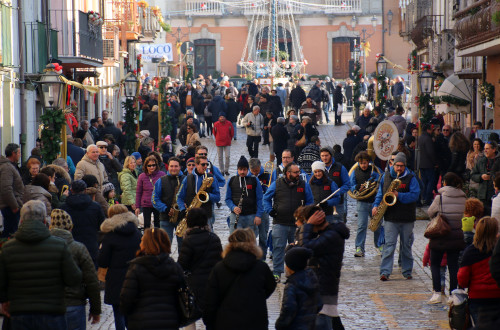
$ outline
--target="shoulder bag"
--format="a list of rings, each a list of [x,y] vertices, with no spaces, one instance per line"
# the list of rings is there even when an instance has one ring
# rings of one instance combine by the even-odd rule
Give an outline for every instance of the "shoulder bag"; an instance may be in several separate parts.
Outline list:
[[[443,194],[440,197],[440,206],[439,213],[431,220],[426,229],[424,233],[424,236],[429,239],[434,239],[443,237],[447,235],[451,232],[451,228],[445,216],[442,215],[442,204]]]
[[[197,303],[194,295],[188,285],[184,273],[181,276],[181,285],[178,290],[178,297],[177,304],[179,312],[179,326],[184,327],[195,322],[202,317],[202,312]]]

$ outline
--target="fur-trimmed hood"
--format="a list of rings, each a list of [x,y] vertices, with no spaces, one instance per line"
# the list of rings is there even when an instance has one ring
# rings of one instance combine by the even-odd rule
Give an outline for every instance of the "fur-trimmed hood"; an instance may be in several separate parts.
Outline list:
[[[261,258],[263,253],[259,246],[254,243],[244,242],[238,242],[236,243],[229,243],[225,248],[222,254],[223,258],[223,262],[225,266],[237,272],[244,272],[249,270],[254,265],[257,260]]]
[[[125,212],[127,213],[117,214],[112,217],[107,219],[102,223],[100,228],[103,233],[107,233],[125,227],[128,223],[132,223],[136,230],[139,223],[138,218],[134,214],[130,212]]]
[[[62,167],[57,165],[51,164],[47,165],[47,166],[54,169],[56,173],[56,177],[59,176],[63,178],[69,183],[71,184],[72,181],[70,176],[68,172]]]

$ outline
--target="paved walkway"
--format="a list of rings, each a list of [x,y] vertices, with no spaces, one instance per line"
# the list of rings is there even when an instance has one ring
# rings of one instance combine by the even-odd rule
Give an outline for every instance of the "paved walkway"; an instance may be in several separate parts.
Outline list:
[[[422,268],[422,258],[427,241],[422,235],[428,221],[417,221],[415,227],[415,242],[413,246],[414,266],[413,280],[406,280],[402,276],[396,262],[390,281],[382,283],[379,279],[379,271],[380,257],[372,246],[373,236],[370,230],[367,239],[365,258],[354,258],[355,249],[354,242],[356,234],[356,205],[354,200],[348,200],[348,219],[347,224],[351,232],[351,237],[346,243],[340,288],[339,311],[346,329],[432,329],[449,328],[447,324],[447,307],[443,305],[426,305],[427,300],[431,297],[431,283],[430,270]],[[319,128],[322,145],[342,144],[348,126],[321,125]],[[238,140],[234,141],[231,151],[231,163],[230,172],[232,176],[236,174],[235,165],[242,154],[248,157],[245,141],[244,128],[238,128]],[[269,328],[274,330],[274,323],[279,314],[280,305],[284,284],[279,284],[274,294],[268,299],[269,321]],[[215,231],[220,237],[224,246],[227,242],[228,230],[225,218],[230,214],[224,203],[221,208],[216,210],[216,218]],[[88,329],[114,329],[112,310],[109,305],[103,305],[102,322],[94,326],[88,326]],[[209,149],[209,158],[214,164],[218,165],[215,143],[211,138],[205,138],[203,142]],[[269,159],[269,149],[261,146],[259,154],[263,163]],[[352,113],[344,113],[344,121],[352,120]],[[177,245],[173,243],[173,257],[177,260]],[[198,322],[197,329],[204,329],[202,322]],[[225,196],[225,187],[221,190],[222,201]],[[268,264],[272,267],[272,262],[268,259]]]

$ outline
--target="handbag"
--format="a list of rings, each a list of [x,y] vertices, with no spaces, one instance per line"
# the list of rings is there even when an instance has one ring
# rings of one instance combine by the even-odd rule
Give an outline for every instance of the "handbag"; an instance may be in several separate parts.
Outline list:
[[[451,329],[467,329],[470,325],[471,318],[470,317],[469,307],[467,293],[462,289],[456,289],[452,291],[452,301],[449,308],[448,319],[449,317],[449,325]]]
[[[440,199],[440,208],[439,212],[431,221],[428,225],[424,233],[424,236],[429,239],[434,239],[443,237],[447,235],[451,232],[451,228],[445,216],[442,215],[442,201],[443,197],[441,194]]]
[[[181,287],[178,289],[178,293],[177,302],[179,313],[179,326],[184,327],[195,322],[202,317],[202,313],[197,303],[194,295],[187,283],[186,279],[184,275],[182,275]]]
[[[344,106],[345,104],[340,103],[338,104],[337,105],[337,113],[336,111],[337,116],[341,116],[344,111]]]
[[[367,102],[367,99],[366,95],[362,95],[359,97],[359,101],[362,102]]]

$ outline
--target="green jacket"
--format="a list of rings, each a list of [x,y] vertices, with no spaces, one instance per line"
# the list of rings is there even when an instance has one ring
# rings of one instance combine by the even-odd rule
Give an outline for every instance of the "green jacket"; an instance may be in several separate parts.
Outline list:
[[[85,305],[88,297],[89,298],[90,308],[90,314],[97,315],[101,315],[101,309],[100,288],[94,264],[86,247],[82,243],[74,241],[72,234],[69,231],[62,229],[55,228],[50,230],[52,235],[64,239],[75,262],[82,272],[83,281],[74,287],[65,287],[65,300],[66,306],[72,306]]]
[[[40,221],[27,219],[22,222],[13,239],[4,244],[0,256],[0,302],[10,302],[10,314],[63,314],[67,311],[64,301],[65,286],[75,286],[82,282],[82,273],[74,261],[64,240],[51,236],[49,229]]]
[[[487,166],[487,157],[483,156],[479,158],[471,173],[471,180],[475,182],[479,183],[478,194],[478,199],[485,200],[489,200],[494,194],[494,190],[493,186],[494,176],[500,169],[500,156],[498,153],[495,158],[493,163],[490,162],[490,167],[489,172]],[[491,180],[485,181],[481,178],[482,174],[491,173]]]
[[[137,176],[133,175],[130,169],[127,168],[123,168],[122,172],[119,173],[118,176],[122,192],[121,199],[121,203],[125,205],[135,205],[136,201]]]

